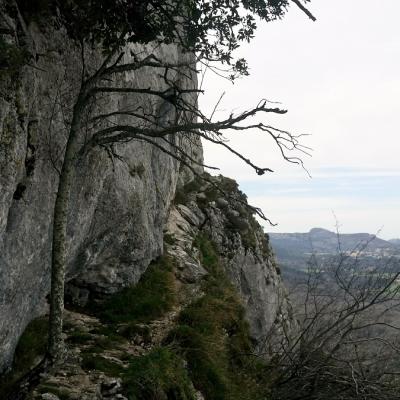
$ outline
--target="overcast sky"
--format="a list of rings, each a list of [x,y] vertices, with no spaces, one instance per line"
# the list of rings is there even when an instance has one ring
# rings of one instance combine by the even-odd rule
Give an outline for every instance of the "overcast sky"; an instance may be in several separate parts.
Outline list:
[[[400,100],[400,0],[312,0],[310,8],[318,20],[313,23],[293,6],[284,20],[259,26],[256,38],[241,50],[251,68],[250,75],[232,85],[211,73],[207,73],[204,85],[206,93],[199,102],[203,111],[210,112],[222,92],[226,93],[215,117],[221,117],[232,110],[239,111],[255,105],[261,97],[280,102],[280,107],[290,110],[286,115],[272,116],[264,121],[283,129],[311,135],[304,138],[302,143],[313,148],[312,157],[302,157],[312,179],[299,166],[289,165],[281,160],[273,143],[264,136],[256,132],[230,136],[231,144],[260,164],[271,168],[276,172],[260,177],[238,160],[217,148],[205,145],[205,162],[221,167],[222,174],[236,179],[252,204],[260,206],[268,217],[279,225],[275,227],[264,225],[267,232],[304,232],[316,226],[333,230],[337,219],[342,233],[361,232],[375,233],[381,229],[379,236],[388,239],[400,236],[400,140],[399,136]]]

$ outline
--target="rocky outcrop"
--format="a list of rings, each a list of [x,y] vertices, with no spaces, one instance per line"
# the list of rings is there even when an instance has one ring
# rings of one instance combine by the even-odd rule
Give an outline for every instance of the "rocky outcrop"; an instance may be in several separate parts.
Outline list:
[[[248,207],[246,196],[239,190],[236,182],[223,176],[214,177],[205,174],[205,181],[198,178],[177,191],[176,201],[181,203],[172,208],[166,228],[166,234],[176,243],[169,252],[178,258],[183,279],[197,281],[205,272],[199,261],[194,243],[197,234],[205,233],[215,245],[226,273],[237,289],[246,311],[246,317],[250,326],[250,333],[256,346],[256,351],[267,354],[273,347],[273,343],[284,333],[295,332],[296,325],[284,286],[281,280],[279,267],[276,266],[274,256],[266,235],[253,216],[253,211]]]

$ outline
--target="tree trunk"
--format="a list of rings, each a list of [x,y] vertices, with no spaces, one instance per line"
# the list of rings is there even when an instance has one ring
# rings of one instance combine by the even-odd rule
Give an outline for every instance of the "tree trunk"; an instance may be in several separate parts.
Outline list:
[[[67,239],[66,235],[67,223],[67,218],[72,181],[74,172],[74,168],[78,153],[79,145],[80,118],[84,107],[82,99],[78,98],[78,100],[74,107],[72,121],[61,171],[59,181],[54,210],[53,223],[52,252],[51,279],[50,308],[48,346],[48,356],[52,364],[62,359],[64,352],[64,344],[62,336],[64,303],[64,287],[66,263],[66,253]]]

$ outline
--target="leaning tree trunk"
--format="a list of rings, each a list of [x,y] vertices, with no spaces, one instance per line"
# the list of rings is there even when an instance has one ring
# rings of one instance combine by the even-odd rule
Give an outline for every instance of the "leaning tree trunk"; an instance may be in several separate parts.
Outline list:
[[[84,101],[79,97],[74,107],[72,121],[61,171],[59,181],[54,210],[53,223],[52,254],[51,277],[50,310],[49,323],[48,352],[49,362],[54,363],[62,359],[64,352],[64,344],[62,336],[64,303],[64,287],[66,263],[66,255],[67,239],[66,235],[67,223],[67,216],[68,212],[71,188],[74,172],[74,168],[78,154],[79,144],[80,119],[84,106]]]

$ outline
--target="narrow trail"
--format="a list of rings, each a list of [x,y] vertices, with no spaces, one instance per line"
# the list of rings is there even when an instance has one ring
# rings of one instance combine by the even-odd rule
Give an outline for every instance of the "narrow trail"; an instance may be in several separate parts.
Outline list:
[[[200,282],[206,273],[201,265],[196,252],[192,247],[193,239],[197,233],[197,229],[190,225],[178,209],[172,209],[165,233],[175,237],[174,244],[166,245],[165,252],[175,260],[174,281],[176,297],[175,302],[171,309],[158,318],[146,324],[136,324],[140,329],[128,338],[124,338],[121,333],[128,324],[121,324],[115,327],[115,331],[111,333],[119,337],[110,341],[110,332],[103,330],[109,326],[93,316],[80,312],[65,310],[65,341],[68,347],[68,352],[63,365],[56,369],[54,373],[42,374],[40,383],[32,393],[28,395],[27,400],[60,400],[64,397],[70,400],[125,400],[121,379],[116,374],[99,371],[95,365],[91,366],[85,359],[88,354],[91,359],[95,358],[98,363],[107,363],[115,366],[122,371],[129,368],[129,359],[146,355],[159,346],[172,330],[182,310],[191,302],[202,295],[200,288]],[[59,393],[59,397],[54,397],[54,392]]]

